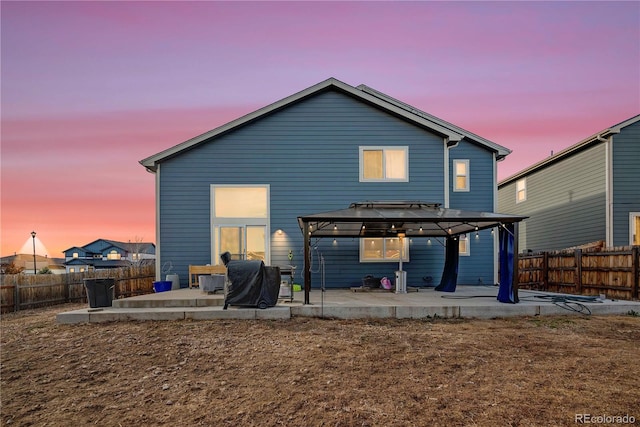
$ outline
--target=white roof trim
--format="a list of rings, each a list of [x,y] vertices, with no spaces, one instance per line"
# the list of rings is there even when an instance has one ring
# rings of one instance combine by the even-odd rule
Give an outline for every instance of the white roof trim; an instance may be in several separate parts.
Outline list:
[[[528,175],[551,164],[558,162],[562,159],[593,145],[604,142],[603,138],[619,133],[621,129],[634,123],[640,121],[640,114],[618,124],[600,131],[565,149],[516,173],[503,180],[498,183],[498,187],[502,186]]]
[[[499,156],[507,156],[511,151],[494,143],[457,127],[449,123],[430,115],[363,85],[355,88],[334,78],[330,78],[326,80],[239,118],[144,159],[139,162],[150,171],[155,172],[157,168],[157,163],[167,158],[171,157],[208,139],[214,137],[286,106],[327,88],[333,86],[353,96],[404,118],[439,133],[449,141],[459,141],[465,137],[472,139],[497,152]]]

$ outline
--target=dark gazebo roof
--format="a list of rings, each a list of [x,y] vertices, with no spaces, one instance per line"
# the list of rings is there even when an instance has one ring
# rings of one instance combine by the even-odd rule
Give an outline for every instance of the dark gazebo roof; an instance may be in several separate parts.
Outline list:
[[[305,223],[309,225],[309,237],[388,237],[395,236],[399,233],[404,233],[406,237],[443,237],[460,235],[484,229],[493,228],[501,224],[518,222],[527,218],[526,216],[472,211],[444,208],[438,203],[430,203],[419,201],[367,201],[353,203],[346,209],[307,215],[298,217],[298,222],[303,232]]]

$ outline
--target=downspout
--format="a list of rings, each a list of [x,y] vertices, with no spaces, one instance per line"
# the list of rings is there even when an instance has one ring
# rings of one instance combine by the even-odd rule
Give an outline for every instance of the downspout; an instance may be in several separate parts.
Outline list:
[[[155,204],[156,230],[156,257],[155,270],[156,281],[162,280],[161,276],[162,272],[161,252],[160,231],[160,171],[161,167],[160,164],[157,164],[155,174]]]
[[[449,208],[450,198],[450,171],[449,150],[457,146],[460,140],[455,141],[451,141],[448,137],[444,139],[445,146],[444,155],[444,199],[443,208]]]
[[[499,283],[499,250],[498,233],[492,233],[493,243],[493,255],[494,273],[493,275],[494,279],[493,283],[495,284]],[[496,152],[493,153],[493,172],[493,181],[492,185],[493,191],[493,212],[497,212],[498,202],[497,179],[497,162]]]
[[[605,145],[605,206],[606,204],[605,213],[605,243],[606,247],[614,247],[613,234],[613,141],[611,136],[605,139],[601,135],[597,135],[597,140],[603,142]]]

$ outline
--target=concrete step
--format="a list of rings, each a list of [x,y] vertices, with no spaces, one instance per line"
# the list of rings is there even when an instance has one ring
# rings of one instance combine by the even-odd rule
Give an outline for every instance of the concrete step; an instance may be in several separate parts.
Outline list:
[[[165,321],[190,319],[194,320],[239,319],[251,320],[255,319],[270,320],[286,320],[291,318],[291,311],[289,307],[273,307],[262,310],[253,308],[231,307],[224,311],[221,307],[185,307],[163,308],[119,308],[107,307],[103,308],[83,309],[57,314],[56,319],[57,323],[64,324],[91,323],[99,323],[119,321]]]
[[[132,309],[153,308],[168,308],[191,307],[219,307],[224,305],[224,293],[220,291],[213,293],[204,292],[197,289],[178,289],[180,290],[169,291],[137,296],[128,298],[114,300],[111,305],[115,308],[128,308]]]

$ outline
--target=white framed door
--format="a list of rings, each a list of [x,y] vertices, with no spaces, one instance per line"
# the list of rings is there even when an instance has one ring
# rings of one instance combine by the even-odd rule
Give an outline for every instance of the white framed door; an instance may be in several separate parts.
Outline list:
[[[225,252],[230,252],[232,260],[263,260],[266,265],[270,265],[270,252],[269,229],[270,217],[269,194],[269,185],[233,185],[225,184],[219,185],[211,184],[211,230],[212,264],[221,264],[220,255]]]
[[[629,237],[630,245],[640,245],[640,212],[629,212]]]

